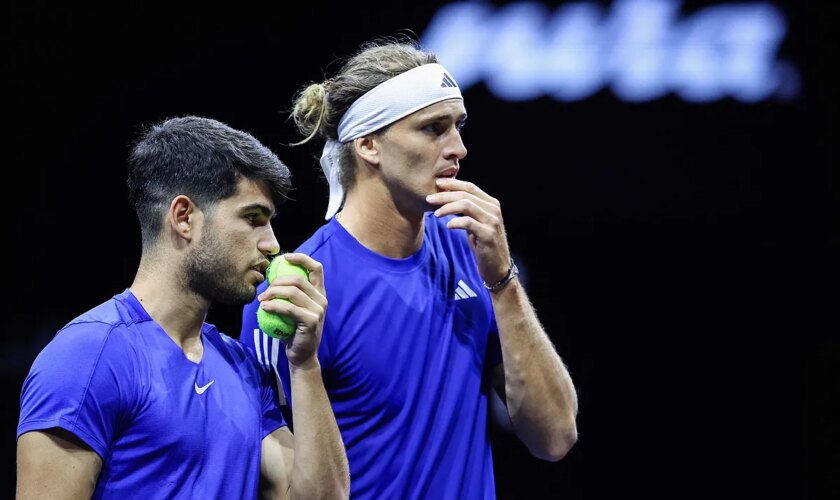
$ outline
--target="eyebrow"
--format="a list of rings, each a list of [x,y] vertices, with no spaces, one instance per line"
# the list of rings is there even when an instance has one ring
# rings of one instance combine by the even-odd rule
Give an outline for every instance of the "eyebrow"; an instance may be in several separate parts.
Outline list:
[[[267,206],[263,204],[258,203],[254,203],[245,206],[240,209],[240,212],[243,213],[253,211],[258,211],[264,216],[272,220],[276,218],[277,213],[273,211]]]
[[[451,119],[451,115],[447,113],[441,113],[443,114],[430,115],[432,116],[420,118],[422,122],[429,122],[446,121]],[[463,113],[456,118],[455,122],[464,122],[467,118],[467,113]]]

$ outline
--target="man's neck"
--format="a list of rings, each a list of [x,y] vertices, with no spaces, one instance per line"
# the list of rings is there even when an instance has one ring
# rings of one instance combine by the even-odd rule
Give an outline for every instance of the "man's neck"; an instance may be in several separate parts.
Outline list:
[[[166,269],[160,265],[141,260],[141,264],[134,281],[130,288],[131,292],[141,303],[148,314],[166,332],[191,360],[196,361],[201,360],[201,330],[210,305],[207,300],[188,290],[180,283],[176,269]]]
[[[390,258],[406,258],[417,252],[422,247],[424,232],[424,212],[400,210],[389,196],[383,195],[377,196],[373,193],[364,194],[358,190],[354,190],[347,194],[343,210],[337,215],[337,219],[360,244],[374,252]]]

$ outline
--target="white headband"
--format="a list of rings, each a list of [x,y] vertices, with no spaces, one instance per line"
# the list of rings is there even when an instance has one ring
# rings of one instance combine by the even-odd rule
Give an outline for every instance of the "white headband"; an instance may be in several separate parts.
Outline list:
[[[344,192],[339,180],[339,146],[343,144],[376,131],[428,106],[444,100],[456,98],[463,99],[460,90],[454,80],[441,64],[433,63],[419,66],[387,80],[361,96],[350,106],[341,119],[338,126],[338,140],[327,140],[320,160],[320,164],[330,186],[330,197],[326,216],[327,220],[334,216],[343,202]]]

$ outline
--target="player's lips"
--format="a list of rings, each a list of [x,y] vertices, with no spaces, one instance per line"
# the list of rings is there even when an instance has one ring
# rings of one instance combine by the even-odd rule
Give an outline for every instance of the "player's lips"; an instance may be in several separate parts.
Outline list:
[[[436,177],[441,178],[455,178],[459,170],[459,166],[452,166],[438,173]]]
[[[261,281],[265,279],[265,272],[268,267],[269,263],[268,261],[264,261],[250,268],[250,269],[255,272],[259,275]]]

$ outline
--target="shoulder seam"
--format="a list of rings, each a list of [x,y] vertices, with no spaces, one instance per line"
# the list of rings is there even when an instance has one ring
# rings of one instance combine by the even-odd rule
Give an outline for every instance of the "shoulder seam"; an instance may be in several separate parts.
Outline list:
[[[140,321],[136,320],[133,320],[129,322],[121,321],[114,323],[109,322],[101,320],[74,320],[69,323],[56,332],[56,335],[61,332],[72,326],[84,324],[91,324],[96,323],[110,326],[108,334],[110,334],[110,331],[119,326],[132,326],[133,324],[151,321],[152,320],[144,320]]]
[[[331,232],[329,232],[326,237],[321,240],[312,250],[307,253],[311,256],[312,256],[326,244],[328,240],[329,240],[335,235]]]
[[[95,372],[101,359],[102,354],[113,330],[119,326],[129,326],[135,323],[135,320],[129,323],[121,322],[113,324],[97,320],[95,321],[81,321],[77,323],[72,323],[70,324],[87,323],[96,323],[107,324],[111,326],[107,333],[90,371],[88,379],[84,387],[84,390],[80,400],[79,408],[82,407],[86,398]],[[81,415],[81,411],[77,411],[72,423],[74,429],[78,428],[77,422]]]

